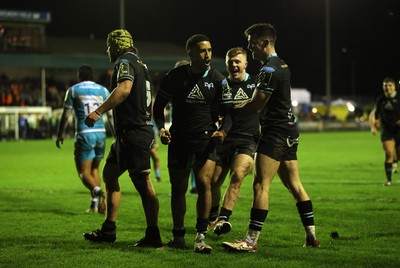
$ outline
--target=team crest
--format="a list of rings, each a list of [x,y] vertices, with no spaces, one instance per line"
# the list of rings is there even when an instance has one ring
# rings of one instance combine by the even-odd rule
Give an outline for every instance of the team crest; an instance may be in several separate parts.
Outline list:
[[[204,83],[204,87],[209,89],[214,88],[214,85],[211,81],[210,83],[206,82]]]
[[[247,88],[249,89],[253,89],[254,88],[255,90],[256,85],[254,84],[247,84]]]

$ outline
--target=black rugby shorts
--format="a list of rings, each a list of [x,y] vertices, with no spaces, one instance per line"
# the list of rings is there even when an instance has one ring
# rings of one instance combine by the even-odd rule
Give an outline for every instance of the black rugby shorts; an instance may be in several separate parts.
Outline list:
[[[276,133],[267,133],[269,134],[260,138],[257,149],[257,153],[263,154],[268,156],[278,161],[284,161],[297,160],[297,151],[299,140],[299,136],[288,136]]]

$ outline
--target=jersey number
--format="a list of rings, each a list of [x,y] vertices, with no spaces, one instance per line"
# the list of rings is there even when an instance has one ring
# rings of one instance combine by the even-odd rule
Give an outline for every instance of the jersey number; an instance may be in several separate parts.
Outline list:
[[[96,101],[89,101],[84,103],[84,110],[85,116],[86,116],[92,112],[93,111],[97,109],[97,107],[99,107],[101,103]]]

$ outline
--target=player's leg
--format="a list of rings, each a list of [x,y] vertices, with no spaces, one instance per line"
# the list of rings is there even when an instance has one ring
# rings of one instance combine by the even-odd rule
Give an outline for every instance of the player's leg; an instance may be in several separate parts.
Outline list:
[[[393,161],[392,166],[392,173],[398,173],[398,159],[397,157],[399,148],[398,146],[398,142],[396,142],[396,148]]]
[[[169,247],[182,249],[186,248],[185,237],[186,231],[184,223],[184,219],[186,212],[186,195],[191,167],[192,156],[188,147],[178,139],[173,139],[168,147],[168,168],[171,187],[171,208],[173,224],[172,235],[173,233],[173,239],[167,244]]]
[[[269,187],[279,167],[280,162],[258,151],[255,161],[255,174],[253,184],[253,194],[254,192],[253,203],[250,215],[250,222],[249,227],[244,239],[232,243],[230,242],[225,242],[221,245],[227,249],[236,251],[253,252],[257,251],[257,242],[268,213],[269,205]]]
[[[282,162],[278,172],[280,178],[283,183],[288,189],[295,199],[297,203],[296,204],[303,226],[306,233],[306,241],[304,246],[319,247],[319,242],[316,237],[315,230],[314,218],[312,202],[309,197],[304,188],[299,177],[298,162],[297,160],[291,160],[289,161],[284,161]]]
[[[92,133],[88,133],[86,134],[79,134],[74,145],[74,156],[76,168],[79,176],[82,182],[86,188],[90,190],[91,197],[91,201],[90,208],[86,211],[91,212],[98,212],[99,199],[101,195],[100,178],[93,176],[92,171],[92,165],[96,158],[95,148],[96,142],[96,134]]]
[[[116,221],[120,204],[121,192],[118,180],[123,171],[120,170],[117,163],[113,163],[111,159],[106,162],[103,171],[103,177],[106,185],[107,191],[107,209],[106,218],[102,225],[100,230],[93,231],[89,233],[84,233],[85,239],[90,241],[97,242],[114,242],[116,239]]]
[[[195,194],[197,194],[196,184],[195,180],[195,176],[193,170],[194,169],[191,169],[190,176],[190,193]]]
[[[234,207],[240,194],[241,185],[245,177],[249,174],[253,167],[254,161],[252,157],[246,154],[240,153],[233,158],[231,166],[230,182],[224,194],[222,205],[218,218],[218,220],[213,231],[218,235],[222,234],[227,233],[231,230],[231,223],[228,221],[231,215]]]
[[[136,189],[140,195],[142,202],[143,209],[145,214],[147,227],[146,230],[145,237],[135,244],[134,246],[145,247],[153,247],[157,248],[163,246],[160,235],[158,224],[159,201],[150,178],[150,169],[137,172],[133,170],[129,170],[130,177]]]
[[[188,181],[190,170],[184,169],[169,168],[169,174],[171,186],[171,207],[173,223],[173,227],[172,231],[174,239],[168,243],[168,247],[179,248],[186,248],[185,238],[186,231],[184,223],[184,219],[186,212],[186,193],[188,186]]]
[[[93,188],[97,186],[99,185],[95,182],[95,177],[93,176],[91,171],[92,167],[93,160],[80,161],[79,159],[75,159],[75,163],[76,169],[81,180],[84,186],[92,192]]]
[[[101,189],[101,181],[99,172],[99,168],[101,161],[102,160],[97,160],[96,158],[92,161],[91,170],[91,175],[93,178],[96,186],[93,188],[92,193],[94,196],[98,201],[97,208],[98,212],[102,214],[105,213],[106,207],[106,196],[105,189]]]
[[[141,247],[153,247],[157,248],[163,246],[160,235],[158,225],[158,221],[159,203],[158,198],[150,178],[151,165],[150,160],[151,156],[151,152],[150,148],[154,138],[153,129],[139,128],[137,129],[126,132],[121,138],[123,142],[122,153],[119,157],[124,157],[124,164],[128,170],[130,178],[139,194],[141,198],[143,210],[144,210],[147,226],[144,238],[137,242],[134,246]]]
[[[98,201],[98,212],[102,214],[105,213],[106,207],[106,196],[105,189],[99,189],[101,186],[101,182],[99,168],[102,159],[104,158],[106,141],[106,134],[107,133],[103,132],[92,133],[92,137],[96,139],[94,150],[95,154],[95,156],[92,162],[91,170],[91,174],[94,179],[94,183],[97,185],[93,190],[94,195],[97,197]]]
[[[393,161],[395,154],[396,149],[396,144],[394,140],[384,140],[382,143],[385,154],[385,164],[384,162],[385,169],[386,181],[385,185],[388,186],[390,186],[392,181],[392,168]]]
[[[80,161],[77,159],[75,159],[75,164],[80,178],[82,182],[87,189],[89,189],[91,196],[91,203],[89,208],[86,212],[98,212],[99,198],[97,194],[97,193],[101,193],[101,188],[95,182],[95,178],[96,177],[92,176],[91,170],[93,161],[92,160]]]
[[[206,160],[200,159],[195,161],[193,168],[195,174],[196,182],[196,187],[198,192],[198,196],[196,206],[197,214],[196,231],[196,235],[194,248],[195,252],[205,254],[211,253],[212,249],[210,246],[205,243],[205,238],[209,221],[209,217],[211,206],[212,199],[211,194],[211,179],[215,168],[216,162],[210,159]]]
[[[395,146],[395,151],[392,167],[392,173],[398,173],[398,155],[400,155],[400,137],[396,137]]]
[[[218,216],[220,200],[221,198],[221,187],[225,180],[226,176],[229,171],[230,167],[228,166],[222,166],[222,163],[218,162],[217,162],[212,178],[211,183],[212,201],[209,218],[210,223],[209,227],[214,229],[214,225]]]
[[[161,182],[161,175],[160,166],[160,162],[158,154],[158,144],[156,143],[152,145],[151,150],[151,155],[153,167],[155,173],[156,179],[157,182]]]
[[[219,206],[221,198],[221,187],[225,180],[226,176],[229,171],[230,166],[228,161],[227,156],[229,156],[229,144],[225,143],[223,144],[218,144],[216,147],[216,164],[211,180],[212,203],[210,211],[209,220],[208,230],[212,230],[215,226],[219,211]]]

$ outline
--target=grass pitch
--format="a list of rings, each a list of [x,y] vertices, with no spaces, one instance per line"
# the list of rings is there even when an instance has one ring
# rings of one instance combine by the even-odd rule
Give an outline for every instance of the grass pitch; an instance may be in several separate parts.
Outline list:
[[[231,217],[233,228],[230,233],[219,237],[211,233],[207,235],[207,241],[214,249],[211,255],[197,255],[191,250],[161,250],[132,248],[133,243],[143,237],[145,228],[144,215],[139,197],[126,173],[121,177],[122,201],[117,226],[117,241],[113,244],[94,244],[84,240],[81,233],[99,228],[103,220],[103,215],[85,213],[90,201],[89,193],[78,179],[73,160],[73,140],[66,140],[62,149],[57,149],[53,140],[11,142],[0,142],[0,267],[400,267],[398,248],[400,237],[400,174],[394,174],[392,187],[382,186],[385,181],[383,164],[384,156],[379,139],[368,132],[331,132],[327,133],[301,133],[298,153],[301,179],[313,202],[317,233],[322,248],[317,249],[303,248],[304,232],[296,209],[295,202],[277,177],[273,182],[270,193],[270,211],[259,240],[259,249],[258,253],[240,254],[227,253],[221,246],[222,242],[242,238],[247,229],[252,198],[252,174],[243,183],[241,195]],[[162,182],[157,183],[152,172],[152,177],[160,202],[159,225],[163,241],[168,242],[171,238],[172,219],[170,209],[170,188],[166,166],[166,146],[160,145],[159,150],[162,166]],[[191,247],[195,234],[195,209],[196,195],[187,193],[186,242]],[[331,237],[331,232],[337,232],[340,236],[335,239]]]

